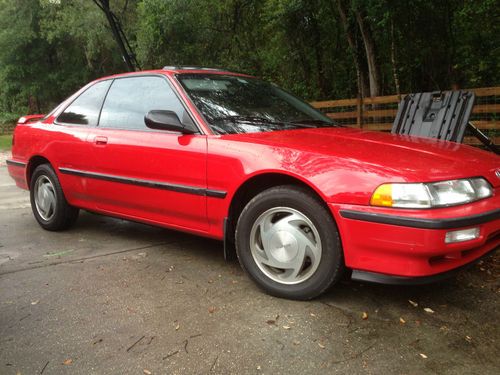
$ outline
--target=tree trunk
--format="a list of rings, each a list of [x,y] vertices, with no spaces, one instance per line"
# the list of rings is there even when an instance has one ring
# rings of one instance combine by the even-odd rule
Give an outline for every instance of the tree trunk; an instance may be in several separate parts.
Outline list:
[[[395,48],[394,27],[393,21],[391,21],[391,58],[393,74],[394,81],[396,92],[397,95],[400,96],[400,88],[399,77],[397,68],[397,64]]]
[[[355,38],[350,27],[348,22],[346,10],[341,0],[337,0],[337,7],[340,17],[346,36],[348,44],[352,52],[354,62],[356,71],[358,92],[358,96],[362,97],[366,97],[369,92],[369,87],[368,87],[365,69],[363,69],[362,64],[361,58]]]
[[[370,96],[379,96],[381,93],[380,75],[378,67],[376,60],[376,48],[375,43],[372,37],[370,27],[366,23],[364,18],[359,11],[355,11],[356,18],[362,37],[365,48],[366,56],[368,67],[369,78],[370,88]]]
[[[308,86],[312,86],[313,84],[311,78],[311,68],[307,59],[307,57],[301,45],[296,40],[292,39],[291,41],[291,45],[294,50],[297,51],[298,59],[300,63],[301,69],[302,67],[303,77],[305,82]]]
[[[324,73],[323,56],[321,42],[321,36],[319,26],[316,19],[312,15],[312,30],[313,34],[314,46],[316,65],[317,81],[319,92],[320,97],[324,98],[326,94],[326,86],[325,88],[326,81],[324,78]]]

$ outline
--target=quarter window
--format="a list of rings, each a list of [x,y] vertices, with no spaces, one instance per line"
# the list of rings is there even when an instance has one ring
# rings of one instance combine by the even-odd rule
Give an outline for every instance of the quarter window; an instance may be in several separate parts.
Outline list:
[[[97,125],[100,110],[105,96],[111,82],[111,80],[107,80],[98,82],[90,87],[77,97],[57,118],[57,122],[68,124],[81,125],[88,125],[93,126]]]
[[[115,79],[107,95],[101,112],[101,116],[99,122],[100,127],[141,130],[147,129],[144,120],[145,115],[152,110],[167,110],[174,111],[184,124],[192,124],[192,121],[178,98],[165,80],[160,77],[148,76],[146,77],[135,77]]]

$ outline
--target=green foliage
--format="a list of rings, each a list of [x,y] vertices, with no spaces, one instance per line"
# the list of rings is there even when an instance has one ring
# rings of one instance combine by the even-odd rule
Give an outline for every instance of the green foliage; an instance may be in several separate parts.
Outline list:
[[[356,15],[361,15],[370,31],[376,50],[376,61],[381,75],[381,91],[389,95],[396,91],[395,78],[399,80],[401,92],[447,89],[457,85],[463,87],[495,86],[500,84],[500,24],[498,20],[498,0],[416,0],[412,1],[388,0],[340,0],[346,10],[348,29],[355,43],[354,51],[349,45],[344,25],[340,19],[337,0],[110,0],[111,7],[120,20],[143,68],[148,69],[171,65],[193,65],[223,67],[256,75],[272,81],[307,99],[355,97],[358,91],[358,68],[366,72],[366,54]],[[8,113],[12,117],[31,112],[46,111],[87,82],[97,77],[124,71],[125,67],[104,14],[91,0],[0,0],[0,113]],[[359,56],[361,63],[357,68],[354,56]]]
[[[2,135],[0,133],[0,151],[8,150],[11,149],[12,145],[12,135],[8,134]]]
[[[114,40],[108,28],[106,19],[93,2],[86,0],[63,0],[59,4],[45,0],[0,0],[0,112],[20,114],[46,111],[93,78],[123,70],[120,58],[115,52]]]

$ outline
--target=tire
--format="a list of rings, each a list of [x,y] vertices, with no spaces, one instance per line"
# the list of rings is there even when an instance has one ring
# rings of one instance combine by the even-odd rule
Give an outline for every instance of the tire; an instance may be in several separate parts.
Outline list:
[[[235,234],[237,256],[242,267],[257,285],[271,295],[287,299],[308,300],[316,297],[323,293],[340,279],[345,268],[339,233],[331,214],[320,201],[305,189],[291,185],[285,185],[268,189],[255,196],[244,208],[238,220]]]
[[[43,229],[51,231],[59,231],[67,229],[75,223],[79,213],[79,209],[69,205],[65,198],[63,191],[56,174],[49,164],[42,164],[35,169],[31,177],[30,186],[30,198],[32,210],[36,220]]]

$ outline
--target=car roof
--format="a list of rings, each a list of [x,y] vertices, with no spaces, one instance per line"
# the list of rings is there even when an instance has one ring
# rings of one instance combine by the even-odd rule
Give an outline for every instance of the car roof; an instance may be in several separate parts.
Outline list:
[[[128,76],[150,74],[166,74],[171,75],[188,73],[191,74],[207,74],[226,75],[241,76],[250,77],[249,75],[241,73],[234,72],[224,69],[204,67],[178,66],[166,66],[162,69],[146,70],[142,71],[130,72],[121,73],[99,78],[98,81],[113,78]]]

